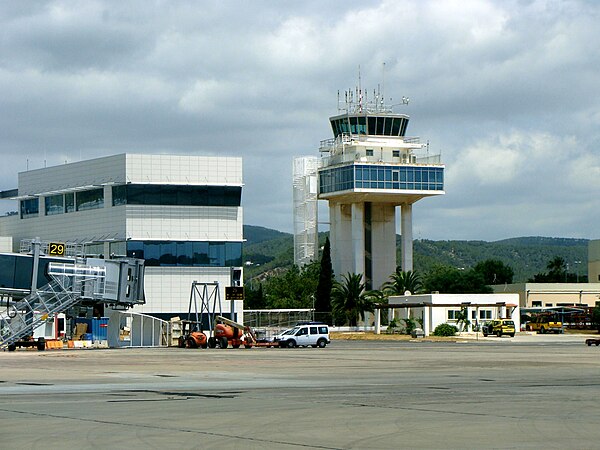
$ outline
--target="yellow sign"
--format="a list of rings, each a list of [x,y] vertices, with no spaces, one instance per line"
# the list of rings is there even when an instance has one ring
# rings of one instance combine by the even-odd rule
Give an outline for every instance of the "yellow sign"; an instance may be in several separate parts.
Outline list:
[[[49,255],[54,256],[65,256],[65,253],[66,247],[64,243],[49,243],[48,245],[48,249]]]

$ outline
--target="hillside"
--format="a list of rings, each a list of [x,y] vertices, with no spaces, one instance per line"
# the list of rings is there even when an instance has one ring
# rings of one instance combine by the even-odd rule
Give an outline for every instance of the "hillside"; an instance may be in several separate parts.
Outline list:
[[[460,268],[470,268],[478,262],[489,259],[498,259],[512,267],[515,273],[514,282],[525,282],[535,274],[546,270],[547,262],[557,256],[563,257],[569,265],[569,272],[587,276],[587,251],[588,239],[579,239],[540,237],[520,237],[491,242],[483,241],[448,241],[414,240],[414,267],[417,272],[424,273],[436,264],[449,265]],[[245,280],[282,268],[290,267],[293,262],[293,234],[247,225],[243,227],[246,240],[244,247],[244,261],[249,261],[253,264],[245,267]],[[320,233],[320,242],[324,242],[327,233]],[[399,235],[397,239],[398,259],[400,256]]]

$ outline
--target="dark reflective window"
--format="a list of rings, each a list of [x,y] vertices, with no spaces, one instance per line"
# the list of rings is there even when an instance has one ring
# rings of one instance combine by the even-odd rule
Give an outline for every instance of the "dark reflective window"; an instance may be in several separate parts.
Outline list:
[[[358,134],[362,135],[366,135],[367,133],[366,117],[358,117]]]
[[[375,135],[376,133],[376,117],[368,117],[368,135]]]
[[[393,118],[393,121],[391,133],[392,136],[399,136],[400,131],[401,127],[401,119],[399,118]]]
[[[238,186],[188,186],[170,185],[166,186],[148,185],[126,185],[118,187],[117,193],[119,196],[119,204],[123,204],[144,205],[179,206],[240,206],[242,188]],[[115,194],[115,187],[113,187],[113,197]],[[116,205],[113,200],[113,205]]]
[[[7,288],[14,288],[15,267],[16,263],[16,256],[4,255],[0,255],[0,287]]]
[[[51,196],[45,198],[45,215],[51,215],[60,214],[64,213],[64,197],[61,193],[61,195],[57,195]]]
[[[37,217],[39,213],[39,198],[33,198],[31,199],[21,200],[20,206],[21,212],[21,218]]]
[[[127,241],[127,256],[145,259],[147,266],[192,266],[223,267],[240,266],[242,262],[242,242],[203,242],[181,241]]]
[[[193,247],[193,243],[190,241],[183,242],[176,242],[177,249],[176,265],[190,266],[192,265]]]
[[[384,127],[384,133],[386,136],[390,136],[392,133],[392,128],[393,120],[395,120],[391,117],[387,117],[385,118]]]
[[[382,135],[384,134],[384,122],[385,118],[383,117],[378,117],[377,120],[376,130],[376,134],[381,136]]]
[[[350,129],[352,134],[359,134],[358,127],[358,118],[356,117],[351,117],[349,118],[350,122]]]
[[[143,242],[135,241],[129,241],[126,246],[127,250],[126,251],[127,256],[129,257],[141,259],[145,259],[144,249],[144,245]]]
[[[65,196],[65,212],[67,213],[74,212],[75,210],[75,204],[74,193],[66,193]]]
[[[209,266],[210,264],[208,249],[208,242],[193,242],[192,259],[192,264],[195,266]]]
[[[104,199],[103,190],[101,187],[100,189],[96,189],[84,191],[80,191],[76,193],[76,210],[79,211],[102,208],[104,205]]]
[[[321,193],[337,192],[356,188],[418,190],[443,190],[443,168],[411,167],[385,167],[370,165],[355,165],[319,171],[320,181],[319,187]]]
[[[160,266],[160,252],[161,246],[160,242],[144,242],[144,252],[146,264],[148,266]]]
[[[401,131],[400,136],[405,136],[406,134],[406,129],[408,124],[408,120],[403,118],[402,121]]]
[[[112,204],[113,206],[117,206],[126,204],[126,186],[124,185],[120,185],[118,186],[113,186],[112,189]]]
[[[160,250],[159,265],[164,266],[173,266],[177,264],[177,242],[162,242],[160,245]]]

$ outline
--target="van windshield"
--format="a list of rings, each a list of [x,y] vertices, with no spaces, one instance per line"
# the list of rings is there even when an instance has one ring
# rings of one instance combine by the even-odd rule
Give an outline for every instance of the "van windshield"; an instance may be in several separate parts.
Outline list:
[[[289,329],[283,332],[282,335],[291,335],[295,334],[295,332],[300,328],[296,327],[295,328]]]

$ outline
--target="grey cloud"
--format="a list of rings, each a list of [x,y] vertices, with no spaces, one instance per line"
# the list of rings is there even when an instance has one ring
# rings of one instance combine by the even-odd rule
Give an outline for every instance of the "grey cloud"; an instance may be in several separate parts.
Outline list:
[[[595,237],[598,220],[592,192],[576,180],[591,184],[595,178],[580,172],[598,170],[599,119],[597,103],[600,83],[596,74],[600,61],[598,21],[600,8],[595,2],[482,1],[464,2],[381,1],[229,2],[221,1],[150,3],[142,1],[92,1],[4,2],[0,6],[0,116],[2,122],[0,190],[16,187],[16,171],[36,167],[126,151],[243,155],[245,183],[244,200],[246,222],[291,232],[291,163],[293,156],[318,154],[318,141],[332,136],[327,119],[336,113],[336,92],[355,87],[360,64],[363,86],[371,90],[382,84],[387,98],[411,97],[410,105],[400,110],[413,116],[408,132],[431,142],[431,152],[441,152],[447,167],[447,196],[420,201],[415,207],[415,228],[423,238],[497,238],[531,234]],[[515,134],[525,139],[511,143],[519,162],[495,161],[499,168],[512,167],[519,176],[486,180],[485,159],[466,151],[490,151],[503,144],[502,136]],[[528,140],[543,135],[558,148],[543,153]],[[556,210],[568,204],[572,219],[556,218]],[[518,214],[535,213],[535,219],[525,220]]]

